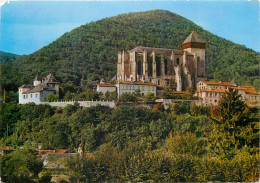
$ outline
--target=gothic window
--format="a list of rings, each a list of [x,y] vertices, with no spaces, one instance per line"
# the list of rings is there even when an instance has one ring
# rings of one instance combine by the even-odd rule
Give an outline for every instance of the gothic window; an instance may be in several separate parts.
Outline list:
[[[143,73],[143,67],[142,69],[143,65],[142,62],[143,64],[143,55],[139,54],[137,58],[137,65],[138,69],[137,67],[138,73],[138,75],[142,75]]]
[[[142,64],[139,60],[138,62],[138,75],[141,75],[142,73]]]
[[[165,73],[166,76],[168,74],[168,70],[167,69],[168,67],[168,63],[167,59],[164,59]]]
[[[177,58],[177,65],[179,65],[179,58]]]
[[[152,57],[150,56],[148,56],[148,76],[152,76],[153,70],[153,64]]]
[[[155,61],[156,59],[156,76],[161,76],[161,57],[160,56],[156,56]]]

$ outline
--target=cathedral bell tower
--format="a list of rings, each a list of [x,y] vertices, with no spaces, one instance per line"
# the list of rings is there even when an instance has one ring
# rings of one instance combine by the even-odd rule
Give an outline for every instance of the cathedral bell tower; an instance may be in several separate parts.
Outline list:
[[[202,39],[200,35],[195,31],[192,31],[192,32],[186,39],[183,43],[182,46],[183,51],[186,51],[194,55],[195,66],[196,70],[196,74],[197,78],[196,79],[196,83],[202,80],[206,80],[205,65],[205,57],[206,41]]]

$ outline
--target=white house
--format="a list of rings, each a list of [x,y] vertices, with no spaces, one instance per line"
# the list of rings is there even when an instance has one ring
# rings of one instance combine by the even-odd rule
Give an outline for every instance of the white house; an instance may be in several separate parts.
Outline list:
[[[24,85],[20,87],[19,88],[19,104],[23,104],[32,102],[36,104],[40,104],[41,102],[45,101],[48,95],[51,94],[58,94],[59,92],[59,83],[52,74],[47,75],[42,81],[40,81],[37,74],[34,80],[33,85]]]
[[[97,92],[102,92],[104,94],[107,92],[116,92],[116,86],[112,84],[98,84],[97,87]]]
[[[155,97],[156,95],[157,86],[154,83],[150,82],[144,82],[140,81],[136,82],[128,81],[121,81],[116,85],[117,87],[117,93],[119,98],[123,93],[127,93],[131,94],[135,92],[136,90],[140,90],[140,94],[142,95],[146,95],[149,92],[154,94]]]

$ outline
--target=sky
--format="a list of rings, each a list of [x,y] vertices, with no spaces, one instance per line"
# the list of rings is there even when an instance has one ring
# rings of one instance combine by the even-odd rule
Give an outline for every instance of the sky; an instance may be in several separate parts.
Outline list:
[[[186,18],[201,26],[212,33],[238,44],[243,45],[256,51],[260,52],[260,32],[259,1],[199,1],[195,0],[191,1],[81,1],[18,1],[11,1],[2,5],[0,9],[1,16],[0,19],[0,50],[21,55],[26,54],[30,54],[47,45],[54,41],[62,35],[81,25],[94,21],[124,13],[144,11],[159,9],[169,10]]]

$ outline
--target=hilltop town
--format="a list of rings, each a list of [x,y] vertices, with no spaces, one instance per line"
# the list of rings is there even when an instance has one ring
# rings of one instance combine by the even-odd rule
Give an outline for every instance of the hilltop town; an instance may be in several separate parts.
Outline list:
[[[87,27],[83,26],[72,33],[80,30],[88,35],[90,30],[90,38],[77,35],[63,34],[69,41],[68,45],[65,39],[60,39],[39,51],[13,63],[7,62],[6,68],[10,67],[18,69],[11,70],[5,76],[13,72],[18,72],[15,79],[5,79],[3,84],[4,94],[1,103],[0,182],[65,182],[69,183],[76,182],[255,182],[259,180],[259,117],[260,93],[250,83],[255,86],[256,80],[248,82],[244,80],[237,81],[237,75],[231,80],[217,80],[211,72],[214,65],[219,64],[218,49],[221,42],[215,45],[211,42],[217,38],[209,39],[204,31],[197,26],[198,31],[182,29],[184,24],[192,28],[191,23],[172,13],[160,10],[120,16],[99,21],[101,28],[92,23]],[[124,46],[120,46],[114,38],[115,33],[108,28],[112,25],[122,26],[130,21],[135,27],[138,21],[144,21],[149,30],[162,26],[159,36],[166,37],[164,47],[158,46],[157,42],[153,42],[149,45],[136,45],[138,41],[123,37],[121,41]],[[171,45],[167,33],[162,31],[168,28],[162,22],[180,23],[181,35],[186,35],[179,45]],[[84,42],[80,42],[80,50],[69,46],[76,44],[72,39],[93,41],[96,35],[105,37],[100,47]],[[19,68],[13,66],[18,63],[27,65],[20,74]],[[109,37],[98,33],[108,29]],[[157,36],[146,33],[148,40]],[[244,62],[256,59],[253,54]],[[254,69],[250,68],[251,78],[254,78]],[[230,46],[228,41],[223,41],[223,46]],[[117,46],[112,48],[109,39]],[[172,36],[172,40],[178,40],[176,36]],[[109,65],[109,61],[113,63],[116,67]],[[94,28],[100,30],[91,32]],[[181,33],[189,31],[187,35]]]
[[[237,90],[241,96],[241,100],[246,102],[248,106],[260,106],[260,93],[252,86],[244,85],[240,86],[233,81],[229,82],[215,81],[207,81],[205,69],[205,55],[206,43],[196,31],[193,31],[185,40],[182,45],[182,50],[167,49],[147,47],[137,47],[127,52],[118,53],[117,74],[109,84],[102,78],[99,84],[93,86],[92,90],[99,95],[108,96],[112,93],[117,96],[114,100],[119,99],[124,94],[137,94],[141,98],[151,94],[154,98],[159,97],[156,101],[162,103],[167,108],[176,101],[170,97],[165,98],[161,94],[166,90],[173,94],[181,96],[188,94],[192,95],[182,99],[195,105],[214,106],[218,105],[220,97],[227,92],[231,88]],[[59,101],[59,83],[52,74],[47,75],[41,82],[37,74],[32,85],[24,85],[19,88],[19,103],[23,104],[32,102],[36,104],[48,104],[55,106],[65,106],[69,104],[73,104],[75,100]],[[83,101],[77,100],[80,106],[85,106],[107,105],[111,107],[115,107],[114,101]],[[50,103],[47,102],[48,96],[55,96]],[[195,90],[189,93],[187,90]]]

